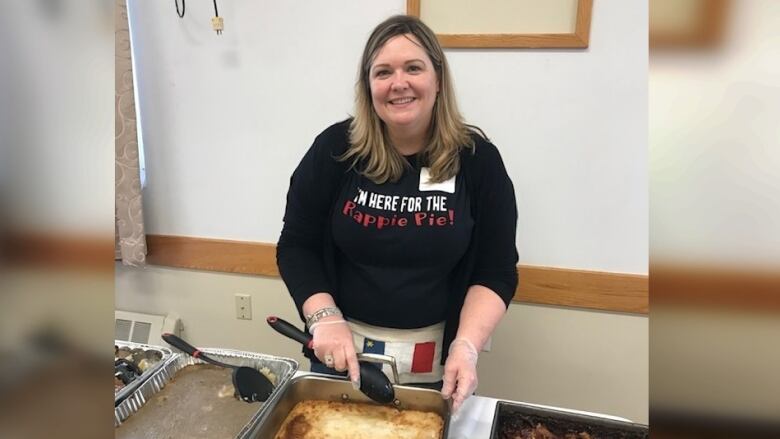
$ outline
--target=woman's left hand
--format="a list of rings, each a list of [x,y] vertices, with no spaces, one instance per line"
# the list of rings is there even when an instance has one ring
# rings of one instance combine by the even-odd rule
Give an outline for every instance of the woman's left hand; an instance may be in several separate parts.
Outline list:
[[[460,338],[453,341],[449,349],[449,355],[445,363],[443,380],[442,395],[444,399],[452,398],[453,401],[452,410],[453,415],[458,410],[463,403],[477,388],[478,380],[476,366],[478,357],[478,353],[474,345],[468,339]]]

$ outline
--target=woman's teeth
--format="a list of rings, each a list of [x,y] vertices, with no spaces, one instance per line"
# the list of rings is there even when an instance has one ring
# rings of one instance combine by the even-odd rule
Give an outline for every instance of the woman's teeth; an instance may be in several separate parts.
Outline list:
[[[409,98],[403,98],[391,100],[391,104],[399,105],[401,104],[405,104],[413,101],[415,99],[411,97],[407,97]]]

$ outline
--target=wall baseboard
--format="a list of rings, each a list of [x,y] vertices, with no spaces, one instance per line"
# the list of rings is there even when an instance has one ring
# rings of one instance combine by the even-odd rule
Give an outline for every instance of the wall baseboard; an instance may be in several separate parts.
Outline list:
[[[270,276],[280,277],[276,262],[276,246],[272,244],[242,241],[235,241],[193,237],[160,235],[147,235],[147,263],[157,265],[212,271]]]
[[[648,276],[632,274],[580,270],[573,269],[519,265],[518,269],[520,281],[513,300],[520,302],[593,309],[610,311],[647,314],[649,310]]]
[[[41,268],[49,270],[83,270],[110,273],[113,269],[113,262],[115,255],[114,240],[109,236],[104,236],[62,232],[12,231],[0,234],[0,264],[15,267]]]
[[[573,307],[609,311],[644,314],[648,314],[648,276],[641,275],[578,270],[570,269],[519,265],[518,269],[520,281],[514,297],[514,302]],[[148,264],[211,271],[269,276],[279,276],[276,261],[276,249],[274,244],[179,236],[147,235]]]

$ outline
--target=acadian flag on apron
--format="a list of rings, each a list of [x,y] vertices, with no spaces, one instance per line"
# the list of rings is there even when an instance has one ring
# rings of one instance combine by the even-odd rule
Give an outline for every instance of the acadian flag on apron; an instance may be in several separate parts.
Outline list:
[[[441,380],[443,368],[440,364],[444,322],[429,327],[409,330],[381,328],[364,324],[360,322],[350,321],[350,326],[353,331],[353,336],[356,348],[360,352],[385,355],[395,357],[400,383],[422,383],[435,382]],[[392,370],[389,365],[382,365],[382,371],[392,379]]]
[[[411,364],[409,372],[414,373],[429,373],[433,371],[433,365],[436,343],[433,341],[412,344],[408,343],[390,343],[390,349],[386,351],[386,342],[364,338],[363,348],[362,353],[371,353],[394,356],[398,364],[399,359],[411,357]]]

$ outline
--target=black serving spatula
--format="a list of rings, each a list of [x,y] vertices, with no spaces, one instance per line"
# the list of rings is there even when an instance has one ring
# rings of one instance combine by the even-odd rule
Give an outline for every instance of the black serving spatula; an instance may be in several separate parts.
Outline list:
[[[192,356],[214,365],[227,368],[233,369],[232,379],[234,387],[243,401],[250,403],[260,401],[266,401],[274,389],[274,386],[267,377],[257,370],[250,367],[226,364],[211,358],[179,337],[169,333],[166,333],[161,336],[167,343]]]
[[[393,386],[387,376],[378,368],[366,361],[359,361],[360,371],[360,391],[374,401],[383,404],[389,404],[394,402],[395,398],[395,394]],[[312,349],[312,336],[302,331],[298,328],[290,323],[284,320],[274,316],[269,316],[266,321],[272,328],[281,334],[301,343],[309,349]]]

